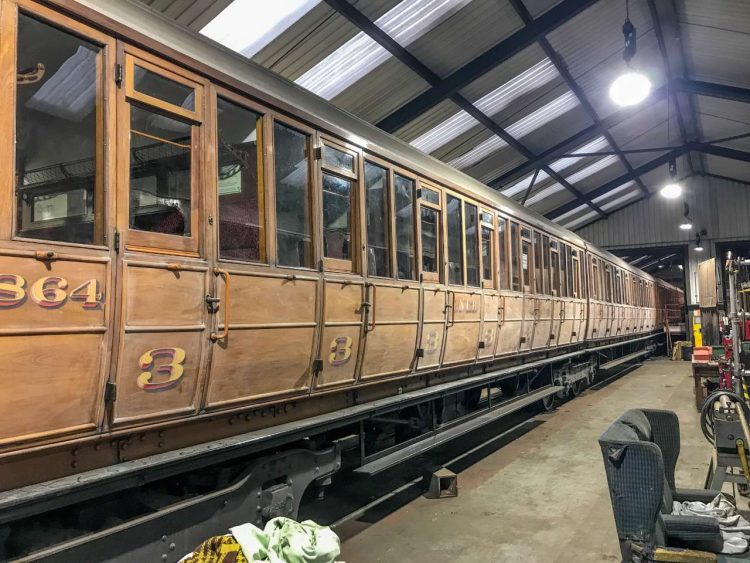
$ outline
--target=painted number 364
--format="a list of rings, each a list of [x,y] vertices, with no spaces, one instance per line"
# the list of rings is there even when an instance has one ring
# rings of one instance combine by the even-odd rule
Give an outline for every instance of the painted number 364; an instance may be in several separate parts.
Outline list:
[[[60,307],[65,304],[68,299],[81,303],[84,309],[96,309],[101,306],[103,299],[103,293],[97,279],[89,279],[67,293],[69,285],[67,280],[58,276],[46,276],[39,279],[29,286],[21,275],[0,273],[0,309],[8,309],[20,306],[29,298],[40,307],[47,309],[52,309]]]

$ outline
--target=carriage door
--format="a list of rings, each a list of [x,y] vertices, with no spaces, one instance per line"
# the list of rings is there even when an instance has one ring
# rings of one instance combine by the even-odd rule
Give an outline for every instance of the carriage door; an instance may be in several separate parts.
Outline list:
[[[322,211],[323,301],[323,322],[319,356],[322,366],[317,372],[316,388],[353,384],[357,375],[363,329],[368,305],[364,278],[356,272],[361,269],[360,234],[357,219],[360,215],[359,152],[322,137],[318,171],[321,186],[320,207]]]
[[[522,334],[524,299],[522,291],[521,258],[518,224],[498,214],[497,219],[498,225],[499,287],[500,291],[498,313],[498,334],[495,355],[500,356],[518,352]]]
[[[497,291],[498,283],[497,279],[496,252],[495,216],[493,212],[482,210],[480,217],[481,267],[482,275],[482,322],[477,353],[477,361],[492,359],[495,353],[498,330],[500,300]]]
[[[553,301],[551,331],[549,346],[557,346],[561,341],[561,333],[563,320],[565,316],[565,301],[562,297],[560,278],[560,254],[558,241],[551,240],[549,252],[550,260],[550,291]]]
[[[529,351],[532,344],[535,325],[539,317],[538,301],[535,295],[533,294],[534,288],[532,276],[533,275],[532,262],[533,258],[532,249],[532,232],[530,228],[520,225],[520,233],[521,281],[523,289],[523,320],[519,351]]]
[[[535,326],[532,338],[532,349],[548,347],[552,334],[552,319],[553,301],[548,297],[550,284],[549,273],[549,238],[535,230],[533,235],[534,247],[534,283],[536,296]]]
[[[119,424],[191,414],[197,409],[208,339],[206,298],[210,288],[210,273],[203,255],[204,195],[200,188],[204,179],[201,163],[203,141],[204,87],[199,78],[150,56],[126,48],[120,60],[124,67],[123,83],[118,94],[118,194],[119,270],[121,277],[121,314],[116,375],[117,395],[112,414],[113,423]]]
[[[95,430],[103,420],[103,401],[115,304],[112,261],[113,253],[110,224],[113,207],[107,197],[107,173],[115,155],[105,135],[114,122],[114,105],[106,102],[113,70],[114,41],[41,8],[19,12],[13,2],[3,2],[3,43],[0,65],[3,69],[0,129],[9,137],[1,142],[0,215],[0,374],[0,444],[19,445],[28,440],[45,439]],[[40,17],[54,19],[54,27]],[[75,26],[75,34],[66,30]]]

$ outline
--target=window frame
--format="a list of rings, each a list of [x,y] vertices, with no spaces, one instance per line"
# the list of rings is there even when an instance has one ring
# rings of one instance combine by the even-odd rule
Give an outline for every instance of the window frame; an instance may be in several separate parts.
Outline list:
[[[496,269],[497,289],[500,291],[510,291],[512,286],[511,273],[510,235],[510,219],[501,213],[495,213],[496,234],[498,241],[497,248],[495,253],[497,265]],[[502,265],[500,258],[500,243],[504,251],[505,287],[503,287],[503,276],[501,272]],[[501,220],[504,224],[503,235],[503,240],[500,242],[500,224]]]
[[[497,282],[499,269],[498,250],[496,241],[497,233],[496,225],[497,221],[496,213],[493,210],[480,206],[478,211],[479,215],[479,220],[478,224],[480,244],[479,262],[480,266],[480,284],[482,289],[495,289]],[[482,232],[485,228],[490,230],[490,248],[489,252],[490,266],[490,279],[484,278],[485,265],[484,262],[484,255],[482,247],[483,240],[482,237]],[[491,217],[492,221],[488,222],[484,221],[486,213]]]
[[[286,115],[271,112],[267,142],[268,149],[273,158],[267,158],[267,165],[269,177],[268,186],[268,202],[270,263],[275,267],[280,268],[298,270],[318,270],[322,255],[322,212],[318,186],[319,182],[317,171],[318,169],[315,152],[317,131],[303,123]],[[276,196],[276,170],[275,127],[276,123],[303,134],[307,137],[308,165],[309,183],[307,196],[308,200],[308,222],[310,229],[310,249],[311,255],[309,264],[302,266],[294,266],[279,264],[278,249],[278,234]]]
[[[458,192],[446,189],[443,194],[444,219],[443,217],[444,229],[443,235],[445,242],[445,270],[446,268],[445,281],[446,285],[457,287],[467,287],[466,282],[467,273],[466,268],[465,222],[465,214],[464,210],[465,198]],[[460,216],[459,229],[461,256],[460,268],[461,274],[461,283],[455,283],[450,280],[450,259],[449,252],[450,246],[449,241],[450,237],[449,228],[448,212],[449,198],[457,199]]]
[[[446,275],[445,244],[447,227],[444,215],[445,194],[443,188],[422,178],[417,178],[417,198],[418,210],[416,214],[418,267],[418,276],[421,281],[436,283],[440,283]],[[437,236],[436,241],[437,252],[436,263],[437,267],[435,272],[425,272],[423,268],[422,229],[421,208],[426,207],[437,212],[438,224],[436,227]],[[437,192],[439,200],[438,205],[424,199],[422,191],[424,188]]]
[[[550,258],[549,265],[550,265],[549,276],[551,286],[550,289],[550,294],[556,298],[562,297],[561,282],[561,263],[560,258],[561,254],[560,250],[561,244],[557,239],[550,237],[549,240],[549,254]],[[557,267],[553,266],[555,255],[557,258]]]
[[[7,240],[77,248],[107,250],[113,246],[112,233],[116,225],[115,198],[109,194],[115,194],[116,156],[117,87],[109,77],[113,75],[117,58],[117,43],[114,38],[45,6],[24,0],[1,0],[0,27],[3,37],[3,43],[10,47],[0,50],[0,68],[9,69],[0,80],[0,90],[6,98],[0,115],[0,130],[10,132],[7,142],[0,142],[0,158],[9,165],[0,174],[0,186],[7,185],[5,199],[0,194],[0,240]],[[22,13],[27,16],[99,46],[101,50],[97,62],[97,80],[98,86],[96,98],[97,123],[96,130],[94,201],[94,234],[92,243],[78,243],[61,240],[43,239],[18,235],[16,180],[16,108],[18,33],[18,19]]]
[[[274,236],[276,227],[271,225],[273,188],[273,170],[275,162],[268,155],[273,153],[273,132],[274,114],[270,109],[232,91],[212,84],[208,93],[209,105],[208,114],[212,116],[208,121],[212,146],[209,152],[209,162],[207,168],[212,171],[212,182],[207,184],[213,189],[214,208],[212,212],[215,226],[215,236],[214,247],[216,259],[224,263],[270,266],[273,253],[272,247],[275,247],[275,237],[271,235],[272,227]],[[261,114],[261,143],[259,143],[259,161],[263,167],[263,174],[258,176],[264,187],[259,192],[262,196],[262,205],[259,205],[260,223],[262,227],[260,249],[261,259],[254,261],[220,257],[220,212],[218,182],[218,98],[222,98],[246,110]]]
[[[519,244],[520,284],[524,294],[534,294],[535,283],[534,272],[534,252],[533,229],[524,223],[518,222]],[[523,256],[524,242],[528,243],[529,249],[527,262],[528,278],[528,284],[524,283],[523,275],[524,273]],[[525,230],[529,235],[523,234]]]
[[[315,181],[317,194],[318,207],[320,256],[324,270],[334,272],[357,274],[360,268],[360,247],[359,242],[361,238],[359,217],[360,213],[359,205],[362,201],[361,192],[362,188],[361,175],[363,171],[363,163],[362,152],[359,147],[343,142],[328,135],[318,132],[315,148],[312,155],[316,165]],[[323,219],[323,177],[326,173],[352,182],[350,214],[350,256],[349,260],[326,257],[324,245],[325,239]],[[324,147],[329,147],[354,156],[353,171],[326,164],[323,157]]]
[[[419,198],[418,196],[420,187],[419,177],[406,169],[396,165],[390,165],[390,199],[391,207],[388,209],[391,216],[391,230],[389,234],[392,236],[391,252],[392,254],[392,279],[405,282],[418,282],[420,271],[419,259],[417,255],[419,251],[417,226],[418,220],[418,213],[417,213]],[[411,222],[411,229],[414,254],[412,266],[415,274],[414,279],[398,277],[398,248],[396,222],[396,212],[395,208],[396,202],[396,176],[398,175],[413,182],[413,200]]]
[[[201,77],[167,61],[129,45],[123,45],[119,58],[125,65],[125,72],[118,102],[119,145],[118,164],[118,221],[126,235],[125,250],[162,254],[178,255],[188,257],[200,257],[205,246],[203,218],[208,195],[203,182],[206,172],[204,149],[207,133],[203,102],[210,83]],[[190,236],[184,236],[131,229],[129,204],[131,191],[130,142],[130,117],[133,106],[191,125],[191,185]],[[186,116],[183,108],[137,92],[132,97],[128,92],[133,90],[133,70],[136,64],[172,80],[177,75],[181,84],[195,88],[195,112],[188,112],[190,117]]]
[[[482,272],[481,249],[481,219],[480,212],[481,206],[479,202],[466,197],[462,197],[462,238],[463,260],[463,276],[464,286],[468,288],[482,288]],[[467,206],[473,206],[475,210],[476,231],[474,237],[473,236],[477,254],[478,280],[478,285],[470,285],[468,278],[469,268],[468,264],[467,225]]]

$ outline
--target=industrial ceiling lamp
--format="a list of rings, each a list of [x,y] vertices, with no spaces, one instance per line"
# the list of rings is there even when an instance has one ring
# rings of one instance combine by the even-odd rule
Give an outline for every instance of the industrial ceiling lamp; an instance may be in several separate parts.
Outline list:
[[[682,186],[675,180],[676,174],[676,163],[673,157],[669,162],[669,169],[670,181],[666,185],[661,188],[660,193],[662,196],[668,199],[674,199],[679,197],[682,193]]]
[[[687,203],[684,203],[684,217],[681,224],[678,227],[682,230],[690,230],[693,226],[691,221],[689,217],[689,208]]]
[[[704,248],[703,248],[701,240],[701,236],[702,234],[706,234],[706,230],[704,229],[698,233],[696,233],[696,244],[694,248],[695,252],[703,252]]]
[[[618,105],[623,107],[636,105],[644,100],[651,93],[651,83],[646,75],[630,68],[630,62],[636,53],[636,28],[629,19],[629,0],[626,0],[626,19],[622,28],[625,43],[623,55],[628,71],[621,75],[611,83],[609,92],[611,99]]]

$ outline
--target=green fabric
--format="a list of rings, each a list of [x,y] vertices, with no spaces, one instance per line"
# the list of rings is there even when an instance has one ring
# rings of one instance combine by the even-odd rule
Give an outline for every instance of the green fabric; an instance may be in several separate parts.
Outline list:
[[[243,553],[248,560],[275,563],[333,563],[340,553],[340,540],[330,528],[319,525],[312,521],[297,522],[287,518],[280,517],[270,520],[262,530],[251,524],[244,524],[230,530],[237,541],[241,545]]]

